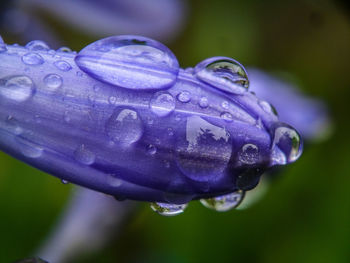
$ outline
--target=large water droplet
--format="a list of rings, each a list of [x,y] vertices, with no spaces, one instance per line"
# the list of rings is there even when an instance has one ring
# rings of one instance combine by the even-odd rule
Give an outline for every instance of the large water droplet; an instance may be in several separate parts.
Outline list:
[[[79,162],[86,165],[91,165],[95,160],[95,154],[88,148],[83,144],[82,144],[75,150],[74,155],[75,159]]]
[[[129,89],[161,89],[166,88],[173,84],[176,80],[179,69],[179,65],[177,60],[173,53],[164,45],[154,40],[148,38],[137,36],[114,36],[97,41],[89,45],[79,52],[75,60],[79,68],[91,76],[99,80],[110,84]]]
[[[71,65],[67,62],[62,60],[57,60],[59,61],[55,61],[54,64],[56,67],[62,71],[66,72],[72,69]]]
[[[48,90],[52,91],[52,92],[56,90],[60,87],[61,87],[63,81],[61,77],[59,75],[55,74],[47,74],[44,79],[44,83],[45,83]]]
[[[215,87],[220,90],[230,93],[237,94],[241,94],[248,90],[249,83],[246,70],[244,68],[240,63],[233,59],[225,57],[214,57],[205,60],[199,63],[195,68],[195,74],[198,79]]]
[[[302,142],[300,136],[296,130],[292,127],[286,124],[280,123],[275,127],[274,132],[273,144],[272,148],[273,148],[272,154],[281,154],[281,150],[286,157],[285,159],[287,163],[295,162],[300,156],[302,152]],[[280,157],[272,156],[273,159],[278,160],[284,160]],[[286,164],[284,163],[275,163],[278,164]],[[279,150],[276,149],[274,150],[275,147],[279,149]]]
[[[240,190],[237,191],[229,194],[207,199],[201,199],[200,202],[206,207],[220,212],[224,212],[237,207],[242,201],[244,197],[245,192]]]
[[[31,52],[29,53],[27,53],[22,56],[22,60],[24,64],[29,65],[40,65],[44,63],[44,60],[39,54]]]
[[[257,163],[259,160],[259,149],[256,145],[252,144],[245,144],[241,149],[238,154],[239,161],[244,164],[248,164],[249,165]]]
[[[20,135],[16,137],[16,140],[20,148],[21,153],[25,156],[29,158],[39,158],[43,153],[43,148],[39,145],[33,142],[26,137],[23,137]]]
[[[50,49],[48,45],[43,41],[39,40],[33,40],[35,41],[28,42],[25,47],[30,50],[33,51],[46,51]]]
[[[12,100],[14,100],[20,102],[24,101],[28,99],[33,95],[35,90],[34,85],[32,81],[28,76],[22,75],[18,75],[14,76],[11,76],[4,78],[0,80],[0,95]]]
[[[181,171],[190,178],[197,181],[206,181],[212,178],[216,178],[221,175],[226,168],[231,156],[232,148],[230,135],[224,128],[216,126],[210,123],[198,116],[192,116],[187,118],[186,129],[184,133],[181,133],[177,139],[176,148],[176,158],[177,164]]]
[[[130,108],[119,108],[114,112],[107,122],[105,127],[108,135],[113,141],[118,142],[124,144],[130,144],[135,142],[139,140],[143,133],[143,124],[141,119],[136,111]]]
[[[159,203],[151,203],[151,209],[161,215],[166,216],[174,216],[183,213],[187,206],[187,204],[177,204]]]
[[[150,107],[152,112],[161,117],[163,117],[171,113],[175,108],[175,100],[172,95],[166,92],[159,92],[161,93],[156,93],[150,102]]]

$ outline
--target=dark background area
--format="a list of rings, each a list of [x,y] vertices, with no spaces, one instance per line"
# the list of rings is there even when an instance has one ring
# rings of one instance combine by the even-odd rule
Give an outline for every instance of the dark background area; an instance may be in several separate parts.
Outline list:
[[[124,227],[122,236],[112,241],[102,252],[80,259],[80,263],[143,262],[282,262],[286,263],[305,262],[350,262],[350,145],[349,120],[350,76],[349,72],[350,50],[350,6],[340,1],[253,1],[206,1],[194,0],[190,2],[189,17],[182,34],[168,46],[173,50],[182,67],[193,66],[207,57],[221,55],[235,58],[246,66],[253,66],[272,72],[287,72],[297,77],[301,87],[306,94],[322,99],[328,104],[333,122],[333,134],[324,142],[307,144],[303,155],[297,162],[285,168],[280,178],[271,185],[266,195],[251,208],[220,213],[206,209],[197,202],[192,202],[184,214],[173,218],[162,217],[151,211],[148,204],[144,204],[137,215]],[[47,235],[59,216],[73,186],[63,184],[57,179],[30,167],[0,152],[0,263],[6,263],[31,255]],[[75,50],[79,50],[96,39],[70,29],[63,23],[43,13],[39,13],[60,37],[65,45]],[[5,41],[11,43],[19,41],[5,32],[0,32]]]

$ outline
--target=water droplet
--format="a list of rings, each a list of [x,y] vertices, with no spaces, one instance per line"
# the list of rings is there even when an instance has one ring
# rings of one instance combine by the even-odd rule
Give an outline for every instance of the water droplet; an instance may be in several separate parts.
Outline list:
[[[94,93],[95,91],[96,93],[100,90],[101,86],[96,84],[96,85],[93,86]]]
[[[275,127],[274,132],[273,144],[272,149],[277,148],[277,146],[280,151],[276,149],[271,153],[275,154],[280,153],[281,150],[286,157],[285,160],[289,163],[296,161],[300,156],[302,152],[302,142],[300,136],[296,130],[292,127],[286,124],[280,123]],[[277,160],[284,160],[279,157],[272,157]],[[278,164],[286,164],[284,163],[275,163]]]
[[[229,107],[229,102],[227,101],[223,101],[221,105],[224,109],[228,109]]]
[[[109,176],[108,174],[107,180],[109,185],[113,187],[120,187],[122,185],[123,181],[114,174],[110,174]]]
[[[276,110],[274,106],[269,103],[263,100],[261,100],[260,99],[259,104],[263,110],[267,113],[271,114],[271,113],[276,116],[278,116],[277,110]]]
[[[4,128],[11,133],[18,135],[22,133],[23,131],[23,130],[20,126],[18,121],[13,117],[12,116],[8,116],[5,121],[5,123]]]
[[[62,184],[69,184],[69,181],[62,179],[61,180]]]
[[[19,101],[17,102],[22,102],[28,99],[34,94],[35,90],[34,84],[30,78],[24,75],[18,75],[14,76],[10,76],[0,80],[0,95],[12,100]]]
[[[43,153],[43,148],[25,137],[22,137],[22,135],[20,135],[16,137],[16,140],[19,145],[21,153],[25,156],[29,158],[39,158]]]
[[[6,44],[2,43],[0,43],[0,53],[6,52],[7,50]]]
[[[45,83],[47,88],[52,92],[56,90],[60,87],[61,87],[63,81],[61,77],[59,75],[55,74],[49,74],[44,77],[44,83]]]
[[[151,155],[152,155],[156,154],[157,150],[157,148],[153,145],[148,145],[147,148],[147,153]]]
[[[206,207],[215,210],[215,211],[224,212],[237,207],[242,201],[244,197],[245,192],[240,190],[237,191],[229,194],[228,194],[207,199],[201,199],[200,202]]]
[[[207,108],[209,105],[208,99],[205,97],[201,97],[199,101],[199,106],[203,108]]]
[[[57,60],[59,61],[55,61],[54,64],[59,70],[66,72],[72,69],[71,65],[67,62],[62,60]]]
[[[228,164],[232,153],[232,145],[230,135],[224,128],[212,124],[198,116],[192,116],[187,118],[186,127],[186,133],[180,133],[180,135],[177,139],[176,146],[176,158],[177,164],[181,171],[188,177],[197,181],[207,181],[212,178],[217,178],[222,175]]]
[[[22,60],[24,64],[29,65],[40,65],[44,63],[44,60],[39,54],[31,52],[30,53],[26,53],[26,54],[22,56]]]
[[[237,94],[241,94],[248,90],[249,83],[248,79],[247,74],[244,68],[240,63],[233,59],[225,57],[214,57],[205,60],[199,63],[195,68],[195,74],[198,79],[215,87],[220,90],[230,93]]]
[[[191,96],[190,92],[186,91],[183,91],[179,93],[177,97],[179,101],[183,103],[187,103],[191,100]]]
[[[125,36],[114,36],[97,41],[89,45],[79,52],[75,60],[80,69],[98,80],[117,86],[129,89],[161,89],[166,88],[173,84],[176,80],[179,69],[179,65],[177,60],[173,53],[166,47],[162,44],[154,40],[145,37]]]
[[[79,162],[86,165],[91,165],[95,160],[95,154],[88,148],[83,144],[82,144],[75,150],[74,154],[74,158]]]
[[[109,119],[106,124],[106,131],[108,135],[113,141],[118,142],[124,144],[130,144],[135,142],[139,140],[143,133],[143,124],[141,119],[136,111],[130,108],[120,108],[115,111]]]
[[[48,45],[43,41],[39,40],[33,40],[35,41],[28,42],[25,47],[29,50],[34,51],[46,51],[50,49]]]
[[[156,93],[150,102],[150,107],[152,112],[161,117],[163,117],[171,113],[175,108],[175,100],[172,95],[166,92],[162,92],[160,93]]]
[[[256,145],[252,144],[245,144],[241,149],[238,154],[239,161],[243,163],[244,164],[249,164],[249,165],[257,163],[259,160],[259,149]]]
[[[187,204],[177,204],[159,203],[151,203],[151,209],[161,215],[166,216],[174,216],[183,213],[187,206]]]
[[[72,51],[69,47],[63,46],[64,47],[60,47],[57,51],[59,52],[63,52],[68,53],[72,52]]]
[[[109,100],[108,100],[110,104],[114,105],[116,103],[117,99],[115,96],[113,96],[109,97]]]
[[[220,116],[221,118],[228,122],[232,122],[233,120],[233,116],[228,112],[223,112]]]
[[[77,71],[76,74],[78,77],[82,77],[83,75],[83,73],[79,71]]]

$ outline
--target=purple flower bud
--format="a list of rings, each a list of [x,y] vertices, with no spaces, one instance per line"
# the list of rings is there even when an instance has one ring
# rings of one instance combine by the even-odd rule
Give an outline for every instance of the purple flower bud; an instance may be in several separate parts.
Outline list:
[[[116,36],[96,41],[77,53],[42,49],[43,42],[36,42],[25,47],[8,45],[0,55],[0,149],[33,166],[65,180],[121,198],[158,202],[159,212],[176,214],[189,200],[218,197],[218,201],[228,200],[232,205],[219,205],[221,210],[235,206],[242,199],[230,193],[243,193],[257,185],[261,174],[272,166],[288,164],[297,160],[302,151],[302,143],[297,131],[290,126],[280,122],[272,107],[248,91],[248,76],[242,65],[230,58],[216,57],[205,60],[192,69],[180,69],[175,55],[162,44],[147,38],[136,36]],[[211,199],[210,205],[216,207]]]

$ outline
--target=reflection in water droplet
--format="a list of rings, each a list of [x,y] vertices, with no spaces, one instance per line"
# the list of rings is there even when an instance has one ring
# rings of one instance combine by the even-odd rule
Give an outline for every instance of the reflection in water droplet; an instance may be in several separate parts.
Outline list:
[[[229,102],[227,101],[223,101],[221,105],[224,109],[228,109],[229,107]]]
[[[43,151],[43,148],[35,143],[26,138],[20,135],[16,137],[16,140],[19,146],[21,153],[25,156],[29,158],[38,158],[42,155]]]
[[[201,199],[200,201],[205,207],[221,212],[227,211],[231,209],[235,208],[240,204],[244,197],[245,192],[240,190],[237,191],[229,194],[207,199]]]
[[[179,204],[158,203],[151,203],[151,209],[161,215],[166,216],[174,216],[183,213],[187,206],[187,204],[183,204],[177,205]]]
[[[177,165],[184,174],[190,178],[197,181],[206,181],[211,178],[216,178],[222,175],[228,164],[232,153],[232,148],[230,134],[223,128],[210,123],[198,116],[192,116],[187,118],[185,134],[180,134],[176,143],[176,157]]]
[[[129,89],[160,89],[167,88],[175,82],[179,69],[179,65],[177,60],[173,53],[166,47],[158,42],[144,37],[126,36],[114,36],[97,41],[89,45],[81,50],[75,60],[80,69],[88,74],[92,77],[104,82],[121,87]]]
[[[54,91],[60,87],[61,87],[63,81],[61,77],[59,75],[55,74],[47,74],[44,79],[44,83],[45,83],[47,88],[51,91]]]
[[[118,142],[124,144],[130,144],[135,142],[139,140],[143,133],[143,124],[138,114],[135,110],[128,108],[118,108],[112,115],[107,122],[105,127],[108,135],[113,141]]]
[[[33,40],[35,41],[28,42],[25,47],[29,50],[34,51],[46,51],[50,49],[48,45],[43,41],[39,40]]]
[[[259,160],[259,150],[257,146],[253,144],[245,144],[241,149],[238,154],[239,161],[244,164],[256,164]]]
[[[161,117],[163,117],[171,113],[175,108],[175,100],[171,94],[167,93],[156,93],[150,102],[150,107],[152,112]]]
[[[66,72],[72,69],[71,65],[67,62],[62,60],[57,60],[59,61],[55,61],[54,64],[56,67],[62,71]]]
[[[95,160],[95,154],[91,151],[83,144],[82,144],[75,150],[74,154],[74,158],[79,162],[86,165],[91,165]]]
[[[191,94],[187,91],[183,91],[179,93],[177,97],[180,102],[187,103],[191,100]]]
[[[248,79],[247,74],[244,68],[240,63],[233,59],[225,57],[214,57],[205,60],[199,63],[195,68],[195,74],[198,79],[215,87],[220,90],[231,93],[237,94],[241,94],[248,90],[249,83]]]
[[[157,148],[153,145],[148,145],[147,148],[147,153],[151,155],[152,155],[156,154],[157,150]]]
[[[72,52],[72,51],[69,47],[63,46],[64,47],[60,47],[57,51],[59,52],[63,52],[68,53]]]
[[[13,76],[10,76],[0,80],[0,95],[7,98],[18,102],[22,102],[28,99],[34,94],[35,90],[34,85],[32,81],[28,76],[22,75],[17,75]]]
[[[22,60],[24,64],[29,65],[40,65],[44,63],[44,60],[39,54],[30,52],[31,53],[26,53],[26,54],[22,56]]]
[[[295,162],[300,156],[302,152],[302,142],[300,136],[296,130],[292,127],[286,124],[281,124],[276,127],[274,133],[273,146],[273,150],[272,154],[281,154],[281,150],[285,156],[287,163]],[[275,160],[283,160],[283,158],[276,156],[271,156]],[[286,164],[284,163],[275,163],[278,164]],[[280,150],[274,149],[276,147]]]
[[[201,97],[199,101],[199,106],[203,108],[207,108],[209,105],[208,99],[205,97]]]

